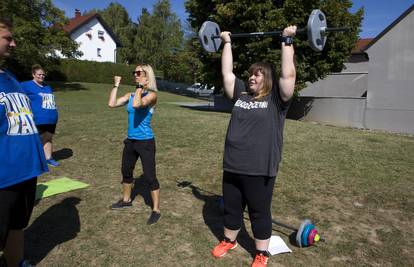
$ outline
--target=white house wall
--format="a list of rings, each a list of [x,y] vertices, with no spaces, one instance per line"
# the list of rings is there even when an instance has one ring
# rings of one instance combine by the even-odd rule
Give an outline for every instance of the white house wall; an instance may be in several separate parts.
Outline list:
[[[365,124],[367,128],[379,129],[396,132],[414,133],[414,31],[414,12],[413,11],[393,27],[367,50],[370,58],[369,65],[369,71],[367,101],[367,108],[365,118]]]
[[[98,20],[95,18],[80,27],[71,34],[71,38],[76,41],[79,45],[78,51],[83,52],[83,55],[78,59],[85,60],[95,61],[102,62],[116,62],[116,43],[111,37]],[[98,31],[103,31],[104,40],[100,39],[98,36]],[[92,34],[90,39],[86,33]],[[98,48],[100,48],[100,57],[98,54]]]

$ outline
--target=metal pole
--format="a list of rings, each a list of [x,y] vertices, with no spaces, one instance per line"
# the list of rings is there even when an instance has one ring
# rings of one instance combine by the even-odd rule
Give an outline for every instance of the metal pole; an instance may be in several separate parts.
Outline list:
[[[282,32],[282,30],[278,30],[276,31],[266,32],[262,32],[242,33],[230,34],[231,39],[232,38],[240,38],[259,37],[276,36],[280,36]],[[335,27],[333,28],[321,28],[321,32],[336,32],[349,31],[350,29],[346,27]],[[297,29],[296,33],[302,33],[307,31],[307,27],[303,28]],[[213,39],[220,38],[220,35],[212,35],[211,38]]]

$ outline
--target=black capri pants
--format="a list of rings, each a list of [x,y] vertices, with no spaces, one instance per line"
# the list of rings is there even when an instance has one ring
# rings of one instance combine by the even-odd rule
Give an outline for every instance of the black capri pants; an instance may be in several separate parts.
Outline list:
[[[133,183],[133,173],[136,163],[139,157],[141,160],[143,171],[143,175],[145,180],[149,186],[151,192],[160,188],[156,175],[155,152],[155,139],[143,140],[127,139],[123,140],[125,144],[122,157],[122,174],[123,178],[122,183]]]
[[[242,175],[224,171],[223,174],[223,190],[224,212],[224,225],[227,229],[234,230],[238,230],[241,228],[243,217],[243,213],[247,204],[253,234],[256,239],[263,240],[267,239],[271,237],[272,227],[271,203],[274,185],[276,177]]]

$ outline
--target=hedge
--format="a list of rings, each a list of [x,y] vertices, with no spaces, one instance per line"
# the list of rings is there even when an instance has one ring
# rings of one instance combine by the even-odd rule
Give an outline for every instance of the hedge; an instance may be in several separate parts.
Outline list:
[[[113,77],[116,75],[123,77],[122,82],[124,84],[134,85],[135,83],[132,74],[136,66],[134,65],[129,65],[106,62],[100,62],[70,59],[62,59],[52,66],[44,66],[48,73],[48,80],[54,81],[77,82],[104,83],[113,83]]]

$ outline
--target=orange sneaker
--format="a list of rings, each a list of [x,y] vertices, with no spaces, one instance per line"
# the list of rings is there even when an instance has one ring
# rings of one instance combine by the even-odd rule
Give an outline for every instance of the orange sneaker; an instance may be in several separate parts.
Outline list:
[[[270,256],[268,252],[257,252],[254,260],[251,266],[252,267],[266,267],[268,262],[269,256]]]
[[[212,251],[212,255],[217,258],[224,256],[227,252],[229,250],[235,249],[237,246],[237,242],[236,240],[232,242],[228,239],[226,238],[218,244]]]

